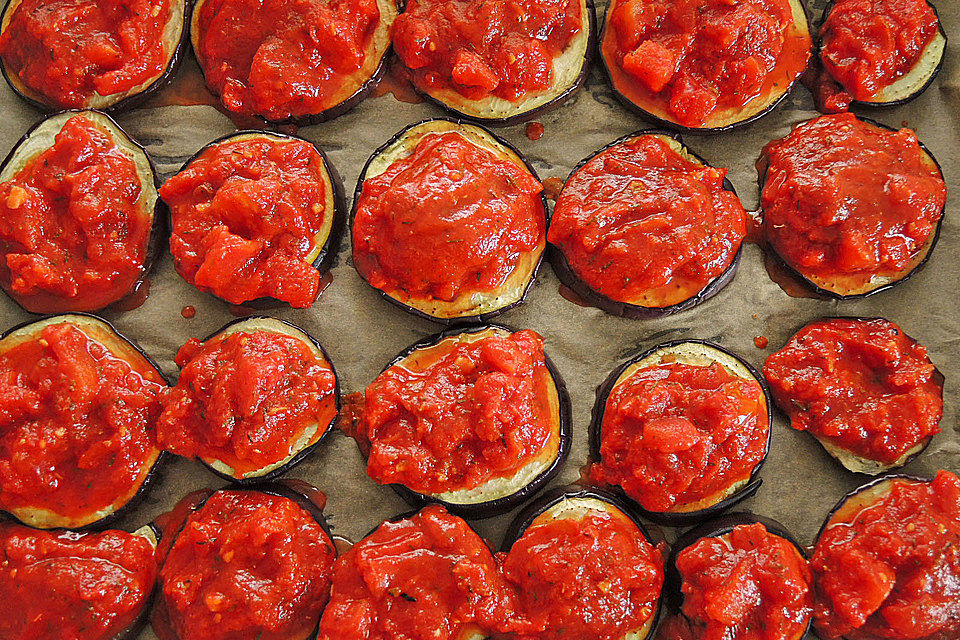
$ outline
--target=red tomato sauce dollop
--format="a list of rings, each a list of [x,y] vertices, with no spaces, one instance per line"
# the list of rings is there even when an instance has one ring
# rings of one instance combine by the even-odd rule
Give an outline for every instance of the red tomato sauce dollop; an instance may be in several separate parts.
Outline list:
[[[112,140],[111,134],[89,119],[79,115],[66,121],[51,146],[32,159],[9,180],[0,184],[0,283],[23,305],[32,311],[42,313],[100,309],[129,293],[144,271],[154,212],[141,201],[143,186],[134,161]]]
[[[254,491],[218,491],[188,518],[172,547],[160,572],[161,616],[179,638],[194,640],[282,640],[307,636],[313,630],[328,599],[335,551],[330,537],[306,510],[290,499]]]
[[[69,518],[82,518],[132,496],[145,477],[157,455],[154,426],[161,409],[159,397],[166,385],[160,375],[143,358],[135,367],[73,325],[62,323],[44,327],[38,335],[0,353],[0,508],[45,509]]]
[[[165,42],[165,30],[173,9],[172,0],[24,0],[18,4],[0,38],[0,53],[7,68],[26,86],[61,109],[88,107],[92,98],[130,92],[160,77],[166,66],[176,42]]]
[[[373,287],[387,291],[401,290],[411,295],[450,301],[465,293],[495,290],[517,267],[523,254],[535,250],[544,239],[546,226],[539,181],[525,168],[471,142],[457,132],[426,133],[409,156],[394,162],[384,173],[365,181],[356,209],[353,231],[355,266]]]
[[[451,89],[473,101],[492,96],[514,102],[549,89],[554,79],[554,59],[562,53],[582,29],[581,0],[411,0],[393,25],[393,44],[403,63],[412,70],[415,83],[427,89]]]
[[[960,599],[957,594],[960,583],[960,480],[952,473],[940,471],[931,483],[894,479],[889,492],[865,505],[840,511],[831,518],[816,544],[811,563],[815,578],[815,625],[822,638],[888,638],[892,640],[949,640],[960,635]]]
[[[645,135],[620,143],[598,154],[575,173],[562,190],[552,217],[547,240],[560,247],[574,272],[594,290],[614,300],[659,307],[676,304],[697,294],[731,265],[746,234],[746,213],[737,196],[723,187],[726,170],[707,167],[679,153],[660,137]]]
[[[270,331],[239,331],[204,342],[192,338],[179,349],[175,361],[182,369],[177,385],[166,394],[157,427],[157,439],[161,447],[179,455],[223,462],[239,474],[257,471],[284,460],[293,453],[292,447],[312,425],[322,435],[336,414],[335,376],[330,365],[300,339]]]
[[[763,390],[757,382],[735,375],[718,363],[703,366],[667,362],[638,370],[612,389],[606,402],[601,429],[600,461],[588,467],[587,475],[595,484],[620,486],[626,494],[651,511],[664,512],[704,502],[709,506],[734,485],[747,479],[766,454],[769,430],[768,411]]]
[[[254,139],[228,140],[210,147],[184,169],[164,183],[159,194],[170,207],[172,216],[171,250],[178,273],[190,283],[233,304],[240,304],[263,297],[275,298],[298,308],[306,308],[313,304],[319,292],[320,274],[312,264],[325,242],[332,221],[327,219],[328,199],[328,173],[322,157],[314,146],[303,140],[276,140],[259,137]]]
[[[205,0],[196,21],[200,31],[194,35],[198,58],[209,86],[220,95],[225,107],[233,112],[276,120],[320,113],[345,99],[340,89],[363,70],[373,38],[380,21],[380,11],[376,0]]]
[[[778,403],[790,417],[792,428],[808,431],[864,458],[890,464],[896,461],[927,438],[939,432],[939,423],[943,412],[942,389],[938,375],[924,348],[909,337],[895,324],[883,319],[864,320],[836,318],[812,323],[793,336],[784,348],[768,357],[762,370]]]

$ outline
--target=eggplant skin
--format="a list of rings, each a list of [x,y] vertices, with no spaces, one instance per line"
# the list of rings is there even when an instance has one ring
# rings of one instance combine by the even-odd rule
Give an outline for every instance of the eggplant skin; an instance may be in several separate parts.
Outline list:
[[[759,461],[744,484],[731,495],[708,507],[694,511],[680,512],[656,512],[645,509],[636,501],[629,497],[619,486],[611,488],[611,492],[628,504],[645,518],[658,524],[677,527],[696,524],[716,516],[756,493],[762,484],[760,475],[771,448],[773,426],[772,421],[774,402],[767,382],[756,368],[731,351],[713,342],[697,339],[682,339],[659,344],[647,350],[616,368],[597,389],[589,430],[589,449],[591,462],[601,462],[601,431],[607,400],[622,375],[633,365],[663,350],[672,350],[687,344],[700,345],[708,350],[716,350],[722,357],[731,358],[741,365],[760,386],[763,392],[768,415],[766,448],[763,458]]]
[[[554,244],[548,244],[547,257],[559,280],[581,298],[598,308],[615,316],[633,319],[651,319],[664,317],[688,310],[708,300],[716,295],[734,279],[738,270],[743,251],[742,242],[729,266],[723,272],[708,283],[701,291],[682,302],[664,307],[649,307],[618,301],[590,287],[575,271],[567,260],[562,248]],[[661,129],[647,129],[637,131],[622,137],[606,145],[580,161],[573,169],[565,182],[564,187],[571,182],[576,175],[586,164],[605,151],[639,137],[646,135],[667,137],[679,143],[684,153],[688,154],[705,166],[711,166],[706,160],[689,150],[677,133]],[[729,179],[724,178],[724,188],[740,198]]]
[[[174,11],[172,21],[176,23],[170,27],[178,30],[174,38],[166,66],[160,75],[145,86],[128,95],[118,95],[115,102],[99,105],[90,105],[110,114],[118,114],[142,105],[170,83],[177,72],[182,62],[188,38],[188,30],[187,26],[190,22],[194,0],[170,0]],[[0,72],[16,95],[32,106],[44,112],[59,112],[63,108],[51,103],[43,96],[26,87],[7,66],[5,61],[0,60]],[[21,0],[8,0],[0,16],[0,25],[5,29],[8,24],[13,9],[20,4]]]
[[[897,473],[875,478],[845,494],[830,510],[815,537],[814,548],[835,517],[851,501],[866,501],[859,507],[860,511],[867,506],[874,503],[877,499],[886,495],[887,486],[898,480],[913,483],[929,483],[933,480],[927,477]],[[856,502],[852,506],[857,507]],[[874,497],[874,493],[879,494]]]

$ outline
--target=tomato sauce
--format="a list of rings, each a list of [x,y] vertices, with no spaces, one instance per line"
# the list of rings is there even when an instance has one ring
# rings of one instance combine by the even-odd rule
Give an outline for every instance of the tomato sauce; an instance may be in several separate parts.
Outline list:
[[[130,291],[144,272],[154,212],[146,209],[144,186],[133,159],[116,144],[108,131],[88,118],[78,115],[66,121],[51,146],[34,157],[10,179],[0,185],[0,284],[23,306],[37,313],[96,310],[118,300]]]
[[[553,436],[556,409],[549,401],[553,379],[546,367],[542,337],[528,329],[507,336],[491,335],[472,342],[448,340],[424,362],[406,361],[387,369],[367,388],[362,419],[355,437],[369,448],[367,471],[379,483],[399,483],[424,494],[474,488],[493,478],[509,478],[543,454]]]
[[[409,295],[451,301],[462,295],[497,289],[516,270],[524,254],[534,251],[544,240],[546,225],[539,181],[521,164],[502,158],[455,132],[426,133],[409,156],[394,162],[384,173],[365,181],[357,204],[353,230],[353,254],[356,267],[372,286],[385,291],[401,290]]]
[[[308,636],[314,628],[328,599],[335,551],[330,537],[305,509],[289,499],[259,492],[223,490],[216,493],[197,511],[190,515],[172,547],[160,573],[160,618],[180,638],[186,640],[284,640]]]
[[[160,395],[165,386],[163,378],[142,357],[132,363],[115,355],[107,346],[73,325],[64,323],[47,325],[35,336],[0,352],[0,509],[47,510],[67,519],[82,519],[126,501],[140,486],[158,454],[155,442],[154,424],[160,412]]]
[[[509,636],[518,640],[621,640],[629,632],[640,630],[656,613],[663,581],[663,561],[661,550],[652,546],[629,519],[603,511],[594,510],[580,518],[551,518],[541,522],[535,521],[501,559],[504,576],[520,595],[520,612],[530,627]]]
[[[0,52],[8,72],[12,72],[26,87],[61,109],[95,106],[91,99],[136,91],[162,76],[177,42],[165,42],[165,28],[172,17],[173,0],[21,0],[0,37]]]
[[[907,336],[896,324],[883,319],[864,320],[837,318],[812,323],[801,330],[779,351],[768,357],[762,370],[778,403],[790,417],[793,428],[806,431],[867,459],[891,464],[939,431],[939,422],[943,413],[942,378],[928,357],[926,349]]]
[[[257,0],[204,0],[195,21],[199,31],[194,35],[197,56],[209,86],[220,95],[226,108],[236,113],[259,116],[272,120],[316,114],[337,105],[352,94],[354,89],[343,95],[342,89],[352,84],[360,85],[357,79],[369,64],[368,57],[381,16],[377,0],[276,0],[267,4]]]
[[[769,163],[761,196],[766,235],[772,247],[792,267],[806,276],[865,283],[876,277],[899,275],[916,263],[937,225],[946,200],[946,187],[940,172],[921,148],[915,134],[910,130],[890,131],[857,119],[853,114],[825,115],[800,125],[784,138],[767,144],[763,153]]]
[[[0,523],[0,598],[7,614],[0,617],[0,637],[7,639],[56,640],[112,640],[132,625],[148,604],[158,569],[153,546],[146,538],[115,530],[94,534],[80,534],[61,532],[43,532],[10,523]]]
[[[645,509],[657,512],[678,511],[697,504],[697,509],[711,505],[735,484],[749,478],[766,454],[769,429],[768,411],[763,390],[757,382],[735,375],[718,363],[703,366],[665,362],[639,369],[613,388],[607,399],[601,427],[600,461],[588,467],[587,476],[592,483],[618,485]]]
[[[708,167],[680,153],[661,137],[646,134],[615,145],[594,156],[569,179],[559,197],[551,221],[547,240],[560,247],[575,274],[594,290],[613,300],[651,307],[671,306],[696,295],[731,266],[745,237],[747,214],[736,195],[723,187],[727,170]]]
[[[809,34],[797,28],[789,0],[620,0],[613,5],[602,43],[602,53],[618,90],[638,106],[653,105],[657,113],[684,126],[703,126],[713,117],[742,110],[754,100],[785,90],[806,67],[811,47]]]
[[[335,395],[336,379],[330,364],[300,339],[269,331],[238,331],[225,335],[221,334],[204,343],[192,338],[176,354],[176,363],[182,369],[177,385],[165,395],[157,427],[157,439],[161,447],[179,455],[224,463],[239,475],[261,470],[284,460],[295,453],[294,446],[304,436],[312,443],[326,431],[337,412]]]
[[[404,64],[413,71],[414,83],[427,90],[453,90],[471,101],[492,97],[514,102],[550,89],[554,78],[554,61],[582,30],[581,0],[411,0],[393,25],[393,45]]]
[[[952,473],[940,471],[932,482],[923,482],[895,479],[888,493],[855,508],[843,508],[831,518],[816,544],[811,563],[815,578],[815,625],[822,638],[886,638],[892,640],[949,640],[960,635],[960,599],[957,595],[960,584],[960,480]]]
[[[208,148],[179,173],[167,180],[160,190],[161,196],[171,209],[172,221],[171,249],[177,270],[188,282],[233,304],[269,297],[302,309],[311,306],[319,295],[320,273],[313,265],[328,237],[332,223],[330,212],[332,193],[324,160],[315,147],[306,141],[295,139],[277,139],[259,136],[224,141]]]

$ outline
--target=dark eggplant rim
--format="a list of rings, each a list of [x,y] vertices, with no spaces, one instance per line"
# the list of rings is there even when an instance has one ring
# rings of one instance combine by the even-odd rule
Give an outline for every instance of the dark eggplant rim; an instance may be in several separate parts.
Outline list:
[[[686,512],[656,512],[645,509],[618,486],[613,486],[609,489],[645,518],[655,523],[670,526],[684,526],[699,523],[717,515],[756,493],[762,484],[761,471],[771,451],[773,427],[773,398],[766,380],[754,366],[735,353],[712,341],[700,339],[680,339],[657,344],[615,368],[597,389],[589,427],[589,452],[590,462],[598,463],[601,459],[601,429],[607,401],[620,376],[632,365],[652,355],[659,350],[692,343],[708,347],[731,357],[744,366],[762,390],[767,408],[767,440],[764,454],[752,471],[745,485],[733,494],[705,508]]]
[[[123,135],[131,147],[142,154],[154,178],[153,187],[156,197],[153,210],[149,212],[152,217],[150,233],[148,237],[141,274],[125,294],[116,300],[100,308],[86,311],[62,311],[52,314],[48,312],[34,312],[24,306],[3,286],[3,293],[23,310],[36,316],[38,320],[53,315],[67,314],[71,313],[91,315],[98,311],[110,311],[112,307],[138,290],[149,278],[155,267],[163,244],[167,235],[167,208],[159,194],[161,183],[155,162],[143,145],[129,134],[106,112],[94,109],[72,109],[48,114],[35,123],[23,134],[0,164],[0,171],[16,158],[17,153],[36,131],[50,119],[67,114],[81,115],[91,113],[98,117],[104,118]],[[113,132],[108,133],[113,139]]]
[[[102,531],[110,525],[133,510],[142,502],[153,485],[162,478],[165,464],[169,455],[153,442],[159,453],[137,490],[126,502],[102,518],[77,527],[69,527],[70,531],[83,533]],[[105,325],[113,334],[133,348],[157,373],[169,388],[169,379],[146,352],[135,342],[118,331],[112,323],[102,317],[83,312],[70,312],[63,314],[54,314],[28,320],[10,328],[0,334],[0,342],[15,332],[35,324],[65,316],[79,316],[89,318]],[[35,529],[41,529],[23,522],[14,513],[0,507],[0,514],[5,513],[15,521]],[[47,527],[42,530],[58,530],[64,527]]]
[[[811,325],[834,320],[842,320],[863,322],[876,321],[883,321],[895,325],[903,336],[916,345],[923,347],[921,343],[911,336],[898,324],[884,317],[878,316],[822,316],[805,323],[795,330],[781,347],[769,355],[768,358],[782,350],[802,331]],[[885,475],[879,477],[862,472],[853,471],[846,467],[842,461],[828,451],[822,444],[819,437],[809,434],[817,443],[834,464],[838,465],[847,473],[879,479],[886,477],[891,477],[890,472],[908,465],[924,453],[931,443],[936,434],[928,435],[922,443],[922,447],[908,457],[900,464],[893,466],[887,466],[877,473]],[[946,377],[934,363],[928,354],[927,359],[934,368],[934,382],[939,388],[942,399]],[[773,406],[778,414],[783,418],[792,430],[792,420],[790,416],[771,393],[773,400]]]
[[[487,118],[473,115],[457,109],[442,100],[431,95],[419,87],[411,77],[411,82],[417,94],[427,102],[439,107],[459,119],[491,127],[506,127],[522,123],[555,110],[561,106],[581,89],[589,75],[593,60],[596,54],[598,38],[598,32],[595,0],[585,0],[586,12],[583,22],[589,30],[587,43],[580,72],[574,82],[558,95],[539,106],[501,118],[493,117]],[[407,69],[402,60],[397,56],[398,64]]]
[[[353,246],[352,229],[367,173],[371,164],[388,149],[414,129],[432,122],[439,121],[451,123],[458,127],[465,126],[478,128],[516,156],[538,182],[542,181],[528,158],[513,145],[480,124],[469,120],[444,116],[427,118],[406,126],[377,148],[367,160],[360,172],[355,190],[349,217],[350,225],[350,245],[352,257]],[[521,296],[516,301],[494,310],[477,315],[451,318],[441,318],[431,315],[407,305],[393,297],[387,292],[371,285],[357,269],[357,274],[375,291],[388,302],[412,315],[444,326],[451,325],[466,325],[487,322],[524,302],[537,277],[547,252],[547,244],[538,261],[534,266]],[[541,190],[540,198],[545,218],[544,237],[545,243],[551,215],[546,196]]]
[[[772,518],[747,512],[731,512],[706,522],[683,533],[672,546],[669,556],[665,564],[664,598],[672,612],[689,619],[681,610],[684,598],[681,589],[683,579],[677,564],[678,556],[689,547],[705,538],[722,536],[730,533],[736,526],[760,524],[771,534],[789,542],[804,561],[808,560],[807,550],[785,526]],[[807,622],[802,631],[794,640],[801,640],[807,637],[812,626],[814,616],[812,610],[807,618]],[[809,587],[812,596],[813,588],[812,581]]]
[[[946,45],[938,63],[920,88],[903,98],[889,101],[878,102],[866,101],[852,99],[850,104],[871,108],[882,108],[902,105],[915,99],[927,90],[941,71],[946,54]],[[817,32],[814,41],[814,55],[817,62],[821,64],[822,56],[823,40],[820,30],[837,0],[828,0],[821,14],[820,20],[817,26]],[[938,32],[943,37],[945,46],[949,40],[936,7],[930,0],[925,1],[933,11],[938,23]],[[846,91],[842,84],[831,75],[824,68],[823,72],[827,75]]]
[[[798,279],[816,295],[835,300],[859,300],[886,291],[909,280],[927,264],[939,241],[946,212],[946,203],[945,203],[933,232],[924,256],[919,262],[903,275],[893,281],[866,292],[857,294],[838,294],[822,288],[809,279],[785,260],[769,242],[765,248],[776,261],[790,275]],[[760,211],[765,216],[762,206],[762,194],[765,186],[769,163],[766,152],[762,151],[758,164],[763,168],[759,171]],[[937,169],[941,179],[946,183],[942,167],[938,160],[916,135],[919,148],[933,163]],[[898,130],[875,120],[849,112],[859,121],[894,133]],[[825,114],[797,123],[786,136],[791,134],[796,128],[823,117],[828,117],[834,114]],[[784,136],[775,141],[783,141]]]
[[[607,17],[611,9],[619,0],[610,0],[604,15],[598,38],[598,57],[609,87],[616,98],[629,111],[649,121],[658,126],[665,127],[681,133],[696,135],[712,135],[728,131],[748,125],[769,114],[784,102],[799,82],[802,72],[785,86],[781,95],[769,105],[750,117],[718,127],[693,127],[679,124],[659,117],[645,110],[625,96],[615,87],[612,74],[602,51],[602,47],[608,23]],[[811,45],[805,67],[809,67],[809,63],[815,53],[814,36],[812,32],[812,21],[807,3],[800,0],[795,0],[803,10],[806,22],[806,30],[811,41]]]
[[[544,353],[545,365],[557,390],[559,410],[559,439],[557,455],[553,462],[530,482],[509,495],[484,502],[458,504],[445,501],[429,495],[416,492],[401,484],[393,483],[388,485],[410,506],[418,510],[430,504],[440,505],[453,515],[469,519],[484,519],[505,513],[532,497],[559,473],[569,454],[572,442],[572,412],[569,394],[559,371],[548,355]],[[513,329],[497,324],[452,327],[419,340],[402,351],[381,370],[380,374],[404,360],[418,350],[436,345],[445,339],[463,334],[473,334],[493,329],[516,333]]]
[[[322,276],[329,272],[340,249],[347,220],[347,211],[344,186],[341,176],[322,147],[318,144],[297,135],[258,129],[243,129],[221,136],[205,144],[187,160],[180,167],[171,177],[182,173],[205,152],[218,145],[239,137],[252,137],[257,136],[283,142],[297,141],[308,144],[316,150],[322,159],[327,179],[331,184],[333,195],[333,217],[327,238],[318,255],[311,264]],[[258,310],[266,310],[280,308],[291,308],[289,304],[278,299],[270,297],[261,297],[237,305]],[[167,223],[172,234],[173,224],[173,209],[164,203],[168,218]],[[230,304],[212,292],[201,291],[207,295]],[[194,283],[186,283],[200,291]]]
[[[387,73],[393,50],[392,39],[384,51],[378,64],[369,78],[362,83],[354,93],[338,103],[318,113],[299,116],[291,116],[279,119],[269,119],[259,115],[251,116],[270,126],[280,126],[291,125],[302,127],[324,123],[339,117],[356,108],[359,104],[372,95]],[[210,86],[206,78],[206,72],[194,45],[194,14],[199,11],[206,0],[190,0],[193,4],[185,32],[187,32],[193,54],[204,78],[204,85],[217,99],[220,106],[233,115],[243,115],[229,110],[223,105],[221,93]],[[396,7],[398,16],[407,0],[386,0]]]
[[[111,105],[97,109],[102,112],[112,114],[118,114],[130,110],[143,104],[171,82],[183,61],[188,36],[192,10],[195,0],[171,0],[171,4],[182,4],[184,10],[179,39],[176,43],[166,65],[158,78],[141,91],[122,99]],[[58,113],[64,110],[54,105],[49,104],[24,93],[11,81],[7,64],[0,59],[0,71],[4,79],[15,94],[27,103],[41,111],[53,114]],[[13,0],[7,0],[0,14],[0,25],[2,23]]]
[[[664,307],[645,307],[640,305],[618,301],[594,289],[578,276],[568,261],[560,245],[548,243],[548,258],[558,279],[580,297],[599,309],[616,316],[634,319],[650,319],[669,316],[692,308],[716,295],[733,280],[738,270],[743,251],[744,238],[740,243],[729,266],[697,293],[683,301]],[[703,158],[690,150],[683,141],[678,133],[656,128],[639,130],[617,139],[595,151],[575,165],[564,183],[564,189],[585,165],[601,154],[628,141],[648,135],[668,137],[679,143],[683,150],[705,167],[713,167]],[[723,188],[732,193],[739,200],[739,196],[730,180],[724,177]]]
[[[305,336],[309,341],[311,346],[321,353],[329,366],[334,376],[334,396],[336,413],[331,421],[326,427],[315,442],[302,449],[283,465],[264,474],[239,478],[218,470],[202,458],[195,458],[213,474],[237,486],[253,486],[272,480],[291,471],[294,467],[316,451],[333,430],[342,409],[342,404],[340,380],[335,368],[328,354],[319,341],[304,329],[290,322],[277,318],[260,315],[247,316],[249,317],[238,318],[228,323],[202,340],[203,344],[238,325],[253,321],[267,321],[279,323]]]
[[[813,548],[815,549],[822,535],[830,525],[831,521],[840,509],[850,500],[854,498],[863,492],[874,488],[881,484],[900,480],[912,483],[918,483],[927,484],[932,482],[933,478],[911,474],[893,473],[874,478],[867,482],[844,494],[828,512],[821,526],[815,535]]]

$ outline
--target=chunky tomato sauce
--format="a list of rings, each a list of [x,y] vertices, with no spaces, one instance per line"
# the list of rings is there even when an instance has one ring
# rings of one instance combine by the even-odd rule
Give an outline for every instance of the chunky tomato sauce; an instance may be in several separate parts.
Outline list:
[[[761,197],[766,235],[773,248],[788,264],[805,275],[826,279],[845,279],[855,283],[870,282],[872,278],[897,275],[915,265],[938,223],[946,200],[946,187],[938,169],[921,148],[913,131],[889,131],[857,119],[853,114],[825,115],[796,127],[788,136],[765,146],[764,155],[769,162]]]
[[[517,268],[524,255],[536,250],[544,240],[546,222],[541,197],[542,186],[526,167],[479,146],[454,131],[425,134],[410,155],[392,163],[385,172],[364,182],[353,226],[353,254],[356,267],[372,286],[387,291],[401,290],[409,295],[449,301],[479,291],[491,291],[502,285]]]
[[[862,320],[837,318],[812,323],[793,336],[784,348],[768,357],[762,370],[778,403],[788,415],[794,428],[809,431],[814,435],[865,458],[889,464],[894,462],[940,430],[938,425],[943,413],[942,378],[928,357],[926,349],[907,336],[896,324],[883,319]]]
[[[554,434],[558,418],[550,399],[552,378],[546,367],[542,337],[528,329],[509,335],[490,335],[473,342],[449,338],[420,359],[416,354],[383,372],[366,390],[363,414],[355,436],[364,448],[369,448],[367,471],[379,483],[400,483],[420,493],[436,493],[474,488],[494,478],[509,478],[543,454]]]
[[[42,532],[12,523],[1,523],[0,528],[0,598],[7,613],[0,617],[0,638],[40,640],[112,640],[132,625],[145,608],[154,585],[158,568],[153,546],[146,538],[115,530],[92,534]]]
[[[176,354],[176,363],[182,370],[177,385],[166,394],[157,427],[157,438],[160,446],[179,455],[223,462],[239,475],[260,470],[284,460],[296,452],[293,448],[301,438],[308,437],[303,446],[321,436],[336,415],[335,376],[330,364],[302,340],[275,332],[262,331],[240,331],[218,336],[204,343],[192,338]]]
[[[128,363],[73,325],[62,323],[44,327],[36,336],[0,351],[0,508],[28,511],[49,510],[62,517],[78,520],[123,502],[135,493],[157,456],[153,426],[160,412],[159,396],[165,386],[162,376],[143,359]]]
[[[454,90],[471,101],[491,97],[516,102],[531,94],[538,94],[550,89],[555,76],[554,61],[582,30],[581,0],[411,0],[393,26],[393,44],[403,63],[412,70],[415,83],[427,90]]]
[[[675,151],[662,137],[647,135],[630,139],[599,153],[575,173],[566,184],[555,207],[547,239],[560,247],[574,272],[592,289],[614,300],[656,307],[674,305],[697,294],[731,265],[746,234],[746,212],[735,194],[724,189],[725,170],[708,167]]]
[[[831,518],[817,542],[811,564],[815,577],[815,625],[822,638],[886,638],[892,640],[951,640],[960,634],[960,482],[952,472],[940,471],[931,483],[892,479],[889,492],[871,500],[865,505],[845,507]]]
[[[197,55],[209,86],[218,93],[227,109],[240,114],[260,116],[272,120],[316,114],[336,105],[354,93],[355,89],[343,96],[343,87],[356,84],[357,89],[367,78],[363,76],[381,15],[376,0],[275,0],[265,3],[260,0],[204,0],[194,24],[200,28],[194,37]],[[370,68],[365,75],[372,76],[374,68]]]
[[[713,117],[740,111],[754,100],[785,91],[806,67],[811,45],[809,34],[797,28],[789,0],[620,0],[613,4],[602,44],[602,53],[617,89],[639,107],[654,106],[654,112],[686,126],[702,126]]]
[[[161,618],[182,640],[286,640],[308,636],[314,628],[328,599],[335,551],[330,537],[306,510],[290,499],[253,491],[218,491],[187,519],[160,572],[162,603]]]
[[[661,550],[652,546],[633,522],[621,515],[615,515],[607,511],[593,510],[579,518],[549,518],[534,522],[501,558],[503,575],[519,594],[522,620],[510,637],[519,640],[621,640],[627,633],[640,630],[656,613],[663,581],[663,561]]]
[[[177,42],[166,42],[165,29],[172,16],[173,0],[22,0],[16,7],[0,38],[0,52],[7,70],[12,73],[28,88],[56,107],[65,109],[92,106],[91,99],[137,91],[160,77],[166,68]]]
[[[171,209],[172,221],[171,249],[177,270],[188,282],[229,302],[237,304],[265,297],[281,300],[297,308],[306,308],[313,304],[318,296],[321,275],[312,264],[325,244],[332,222],[329,218],[329,177],[322,157],[314,146],[303,140],[257,137],[229,140],[211,146],[179,173],[167,180],[160,190],[161,196]]]
[[[154,212],[145,208],[142,179],[133,160],[113,141],[111,133],[84,116],[78,114],[66,121],[51,146],[32,159],[11,178],[0,185],[0,284],[22,305],[34,312],[49,313],[100,309],[129,293],[144,272]]]
[[[757,382],[735,375],[718,363],[702,366],[671,362],[640,368],[612,390],[606,402],[601,428],[600,461],[588,467],[588,476],[593,483],[617,485],[647,510],[661,512],[703,508],[718,501],[737,483],[747,480],[766,454],[769,429],[768,411],[763,390]]]

